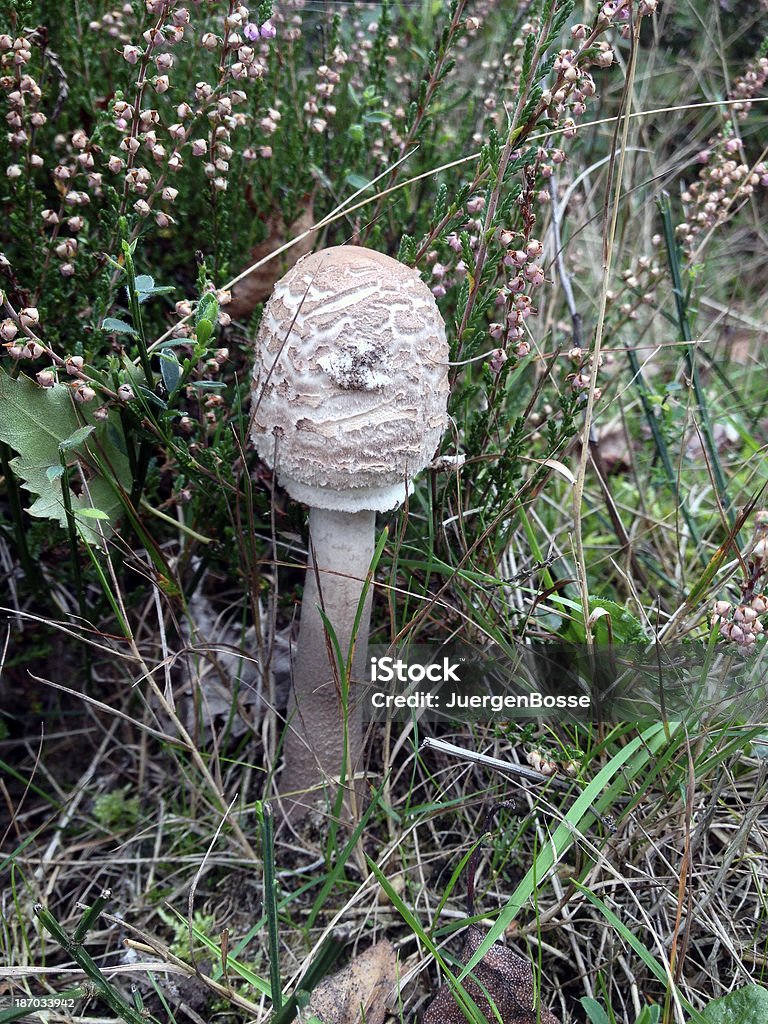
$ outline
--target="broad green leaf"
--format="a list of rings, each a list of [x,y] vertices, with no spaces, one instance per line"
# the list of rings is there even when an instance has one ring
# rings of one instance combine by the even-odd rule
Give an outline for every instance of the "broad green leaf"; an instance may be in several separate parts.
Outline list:
[[[135,277],[135,287],[137,294],[139,303],[143,303],[149,298],[154,295],[166,293],[174,291],[174,286],[159,286],[155,285],[154,279],[149,275],[142,274]]]
[[[87,425],[89,440],[87,449],[74,454],[70,448],[76,436],[80,445],[85,439],[84,429],[73,404],[70,389],[60,384],[48,389],[39,388],[29,377],[22,375],[14,379],[0,369],[0,439],[17,453],[10,466],[24,488],[35,497],[27,512],[37,518],[53,519],[66,529],[67,522],[61,487],[63,474],[59,472],[62,444],[69,444],[68,461],[73,467],[78,460],[84,467],[87,484],[79,495],[70,490],[70,499],[80,537],[90,544],[102,544],[101,532],[93,525],[94,511],[107,516],[113,525],[122,510],[117,485],[130,490],[131,475],[124,437],[118,416],[113,413],[108,421]],[[86,405],[77,410],[87,420],[91,414]],[[109,525],[105,522],[102,529],[108,537]]]
[[[144,292],[151,293],[155,286],[154,278],[152,276],[143,274],[135,276],[135,287],[137,292]]]
[[[583,996],[580,1000],[582,1006],[586,1014],[590,1024],[610,1024],[610,1020],[604,1008],[594,998],[587,996]]]
[[[367,178],[355,173],[350,173],[346,175],[345,182],[347,184],[356,191],[360,191],[368,188],[371,183]]]
[[[195,312],[195,324],[198,325],[204,320],[211,321],[211,327],[217,319],[218,315],[218,302],[213,292],[205,292],[198,302]]]
[[[721,998],[711,1001],[703,1011],[703,1015],[708,1024],[764,1024],[768,1019],[768,990],[758,985],[749,985],[732,992]]]
[[[164,385],[169,395],[174,393],[179,383],[182,373],[182,368],[175,354],[172,350],[165,350],[160,353],[160,369]]]
[[[96,428],[92,425],[87,425],[77,429],[67,438],[59,443],[59,450],[64,451],[73,449],[79,446]]]
[[[120,319],[112,317],[104,318],[102,325],[102,330],[112,333],[122,333],[129,334],[133,336],[137,336],[137,332],[131,325]]]
[[[196,334],[198,343],[203,346],[207,345],[213,333],[213,323],[207,319],[201,319],[196,326]]]

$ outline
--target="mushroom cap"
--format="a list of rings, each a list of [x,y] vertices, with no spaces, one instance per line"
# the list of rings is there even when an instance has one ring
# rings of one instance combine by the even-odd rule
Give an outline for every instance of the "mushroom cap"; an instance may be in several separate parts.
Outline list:
[[[252,439],[262,459],[276,471],[280,483],[292,497],[313,507],[342,511],[389,510],[404,500],[412,487],[412,480],[431,460],[447,424],[448,354],[445,327],[431,291],[414,270],[381,253],[356,246],[330,247],[302,258],[276,285],[264,311],[256,342],[256,361],[252,385]]]

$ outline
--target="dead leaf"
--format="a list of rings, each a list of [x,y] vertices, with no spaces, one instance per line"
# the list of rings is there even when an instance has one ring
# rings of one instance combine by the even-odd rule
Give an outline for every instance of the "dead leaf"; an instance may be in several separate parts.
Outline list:
[[[362,1020],[367,1024],[383,1024],[387,1011],[387,999],[397,982],[397,963],[394,949],[388,940],[382,940],[355,958],[343,969],[320,982],[312,992],[307,1011],[321,1019],[324,1024],[359,1024]]]
[[[620,419],[615,419],[597,431],[597,447],[606,474],[618,474],[628,471],[631,467],[630,451],[624,426]]]
[[[265,301],[270,295],[276,282],[303,256],[310,252],[316,242],[317,232],[313,232],[285,252],[266,263],[234,286],[230,303],[226,307],[226,312],[234,319],[247,319],[259,303]],[[267,220],[267,237],[250,252],[247,266],[250,266],[267,256],[286,242],[311,228],[314,222],[313,201],[309,194],[298,217],[287,227],[280,212],[271,213]]]
[[[489,1001],[490,997],[503,1024],[559,1024],[558,1020],[547,1008],[541,1007],[539,1018],[534,1005],[533,967],[529,961],[519,957],[499,942],[492,945],[462,984],[489,1024],[499,1024]],[[424,1014],[423,1024],[466,1024],[466,1018],[447,984],[440,988]],[[470,926],[467,930],[460,956],[461,963],[466,965],[484,940],[486,932],[475,926]]]

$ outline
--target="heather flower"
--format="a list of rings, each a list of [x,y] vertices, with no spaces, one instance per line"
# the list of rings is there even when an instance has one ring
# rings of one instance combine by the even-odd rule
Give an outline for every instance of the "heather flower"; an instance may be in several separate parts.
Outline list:
[[[495,374],[498,374],[507,361],[508,357],[506,353],[502,348],[497,348],[492,354],[488,364],[490,371]]]
[[[90,386],[81,383],[74,386],[73,392],[75,400],[80,403],[87,403],[94,400],[96,397],[96,392]]]
[[[18,328],[15,322],[11,318],[6,318],[0,325],[0,337],[5,342],[12,342],[18,332]]]
[[[23,307],[19,313],[19,322],[22,327],[33,327],[39,323],[39,310],[35,307]]]

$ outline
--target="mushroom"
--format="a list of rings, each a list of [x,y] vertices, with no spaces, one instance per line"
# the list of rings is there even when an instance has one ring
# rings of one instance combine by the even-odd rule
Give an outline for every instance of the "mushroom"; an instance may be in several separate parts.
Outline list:
[[[342,764],[344,753],[344,713],[339,686],[344,666],[336,666],[323,615],[332,627],[344,660],[355,639],[351,678],[360,680],[365,662],[370,620],[371,588],[359,608],[375,547],[375,513],[393,509],[411,493],[414,477],[431,461],[447,423],[448,351],[444,325],[432,293],[416,271],[383,254],[360,247],[340,245],[305,256],[278,282],[263,314],[257,338],[253,385],[252,439],[261,458],[276,472],[277,480],[293,498],[309,506],[309,555],[283,752],[280,793],[295,793],[344,774],[348,779],[361,769],[362,725],[355,685],[349,686],[347,766]],[[289,798],[288,814],[295,819],[306,809]]]

